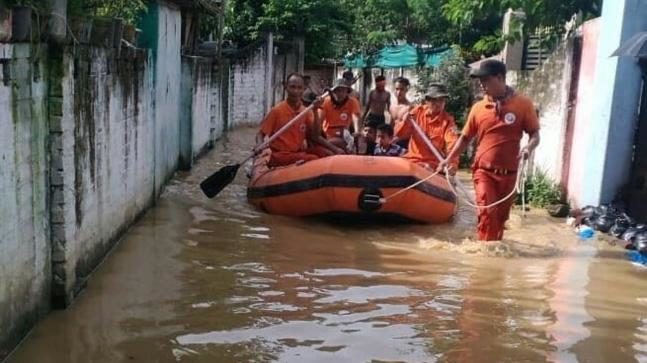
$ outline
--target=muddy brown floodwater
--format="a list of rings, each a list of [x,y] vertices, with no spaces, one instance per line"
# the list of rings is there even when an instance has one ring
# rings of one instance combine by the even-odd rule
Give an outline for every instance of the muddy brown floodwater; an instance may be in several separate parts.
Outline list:
[[[487,252],[470,242],[476,217],[470,208],[462,208],[454,223],[446,226],[355,226],[314,219],[294,219],[262,214],[250,207],[245,201],[246,179],[241,169],[237,181],[213,201],[203,198],[197,185],[203,177],[228,162],[243,159],[251,146],[254,130],[244,129],[232,133],[189,174],[177,175],[156,207],[149,211],[91,277],[86,291],[66,311],[55,311],[39,324],[9,360],[14,363],[139,362],[647,362],[647,269],[628,263],[621,250],[601,241],[580,242],[561,221],[551,220],[538,210],[523,218],[515,210],[506,242]]]

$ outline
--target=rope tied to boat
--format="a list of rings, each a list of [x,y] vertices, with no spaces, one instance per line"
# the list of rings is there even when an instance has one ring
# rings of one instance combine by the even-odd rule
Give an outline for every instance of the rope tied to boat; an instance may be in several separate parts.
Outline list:
[[[525,208],[526,201],[525,198],[525,184],[527,179],[528,159],[521,156],[517,172],[515,184],[511,192],[501,199],[490,204],[486,205],[479,205],[473,202],[467,197],[469,194],[458,179],[450,175],[448,167],[445,167],[445,176],[448,184],[452,192],[460,199],[470,206],[479,209],[486,209],[494,207],[507,201],[518,193],[521,194],[522,204],[522,210],[525,217],[526,206]],[[457,189],[461,189],[462,195],[459,194]]]

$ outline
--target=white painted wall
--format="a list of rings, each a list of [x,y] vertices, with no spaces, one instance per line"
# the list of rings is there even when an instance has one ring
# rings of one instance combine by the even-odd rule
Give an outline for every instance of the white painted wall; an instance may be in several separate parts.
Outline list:
[[[229,114],[229,126],[232,127],[249,124],[259,124],[267,111],[265,105],[267,94],[266,89],[266,74],[267,52],[264,46],[260,46],[248,57],[231,64],[230,71]]]
[[[154,88],[156,93],[155,98],[155,163],[156,167],[155,178],[155,189],[158,193],[177,167],[180,147],[180,135],[179,122],[181,71],[181,14],[179,8],[169,3],[158,6],[158,33]]]
[[[157,129],[152,116],[153,103],[148,90],[152,89],[152,73],[145,68],[135,71],[132,60],[119,66],[111,62],[107,49],[91,48],[89,56],[91,60],[90,69],[78,69],[79,80],[72,80],[73,72],[68,72],[64,82],[66,86],[61,123],[67,131],[62,151],[72,150],[71,155],[64,155],[64,225],[67,230],[66,241],[65,271],[69,290],[79,283],[78,279],[85,277],[110,248],[115,239],[154,200],[152,167],[155,157],[153,138]],[[73,70],[72,60],[67,56],[64,63]],[[175,139],[171,137],[167,141],[170,145]],[[145,59],[145,65],[151,62]]]
[[[198,153],[212,141],[212,137],[216,137],[215,132],[212,136],[211,130],[216,128],[216,124],[222,124],[222,119],[216,107],[212,115],[212,104],[215,100],[212,93],[213,80],[212,79],[212,61],[206,60],[197,62],[193,76],[192,117],[192,148],[194,155]]]
[[[40,318],[48,306],[49,286],[51,279],[49,239],[50,234],[47,201],[47,123],[44,117],[46,81],[35,73],[36,69],[30,64],[31,48],[28,44],[0,44],[0,59],[6,60],[10,78],[3,82],[0,71],[0,136],[2,140],[0,150],[0,356],[6,354],[11,345],[17,343],[15,334],[24,334],[36,320]],[[41,63],[38,70],[43,76],[45,67]],[[38,51],[45,52],[44,47]]]

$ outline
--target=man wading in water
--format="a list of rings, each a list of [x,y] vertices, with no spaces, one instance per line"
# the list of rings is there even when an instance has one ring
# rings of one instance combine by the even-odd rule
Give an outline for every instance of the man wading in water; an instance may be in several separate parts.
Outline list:
[[[484,99],[473,105],[461,136],[446,160],[453,160],[463,153],[471,140],[475,138],[478,145],[473,165],[473,178],[477,204],[481,206],[487,206],[500,200],[512,192],[515,187],[520,158],[527,159],[540,142],[538,117],[533,103],[528,97],[522,96],[506,85],[506,68],[504,63],[494,60],[482,61],[479,69],[473,71],[471,77],[478,78],[485,93]],[[478,239],[482,241],[501,241],[503,236],[504,225],[507,220],[515,198],[512,197],[499,205],[488,208],[479,208],[478,217]],[[525,131],[529,136],[528,145],[520,149],[520,142]],[[437,170],[442,171],[447,165],[447,161],[442,161]]]

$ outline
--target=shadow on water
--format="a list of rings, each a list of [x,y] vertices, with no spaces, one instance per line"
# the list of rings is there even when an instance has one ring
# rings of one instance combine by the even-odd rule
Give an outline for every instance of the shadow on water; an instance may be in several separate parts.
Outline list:
[[[253,139],[253,130],[241,130],[231,134],[189,174],[179,174],[168,187],[162,199],[129,233],[89,281],[88,289],[69,310],[55,312],[42,322],[9,361],[13,362],[331,362],[647,362],[647,270],[631,265],[601,242],[577,242],[571,231],[538,212],[511,219],[506,240],[488,250],[472,241],[475,212],[461,205],[457,218],[449,225],[433,226],[413,224],[361,223],[317,218],[297,219],[262,214],[246,204],[244,172],[217,199],[205,200],[197,184],[220,166],[244,159]]]

